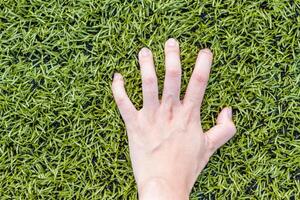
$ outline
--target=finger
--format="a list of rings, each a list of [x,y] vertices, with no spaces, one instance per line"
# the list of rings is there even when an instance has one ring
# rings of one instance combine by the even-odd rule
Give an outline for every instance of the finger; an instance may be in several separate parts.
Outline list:
[[[166,98],[164,102],[161,106],[161,108],[163,120],[170,120],[172,119],[174,114],[172,113],[174,112],[173,109],[172,104],[173,106],[173,98],[171,95],[167,97]]]
[[[139,53],[139,61],[141,69],[142,82],[143,98],[143,106],[146,108],[151,108],[155,107],[159,105],[158,95],[158,91],[157,78],[156,76],[154,63],[152,54],[150,50],[146,48],[143,48]]]
[[[230,139],[233,137],[236,132],[236,128],[232,120],[232,109],[230,108],[224,108],[219,114],[217,120],[217,125],[216,125],[210,129],[205,133],[207,135],[212,152],[213,152],[223,145]]]
[[[181,81],[181,71],[180,54],[179,43],[174,39],[172,38],[168,40],[167,41],[165,45],[165,63],[166,69],[164,87],[163,91],[162,102],[163,102],[169,97],[167,96],[171,96],[174,98],[174,102],[179,102],[180,89]]]
[[[211,51],[208,49],[202,49],[198,54],[195,66],[187,88],[184,100],[184,104],[189,103],[187,104],[192,104],[196,107],[199,108],[201,105],[205,91],[209,77],[209,75],[212,63],[213,56]]]
[[[112,89],[113,95],[117,105],[122,117],[126,123],[131,120],[133,120],[136,115],[137,110],[136,109],[128,97],[124,87],[124,81],[122,75],[118,73],[115,73],[114,76],[112,85]]]

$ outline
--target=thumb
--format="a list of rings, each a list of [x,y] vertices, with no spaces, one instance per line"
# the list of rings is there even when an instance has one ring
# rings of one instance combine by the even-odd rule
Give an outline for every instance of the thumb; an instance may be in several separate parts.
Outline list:
[[[227,107],[222,109],[217,118],[217,124],[206,132],[207,138],[208,136],[209,147],[212,151],[212,153],[227,142],[227,141],[233,137],[236,132],[236,128],[232,120],[232,109],[229,107]]]

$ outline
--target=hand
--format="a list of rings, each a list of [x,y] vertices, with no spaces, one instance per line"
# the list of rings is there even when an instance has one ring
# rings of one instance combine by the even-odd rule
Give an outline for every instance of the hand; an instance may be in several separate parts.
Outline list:
[[[157,79],[152,54],[149,49],[143,48],[139,53],[139,62],[141,69],[143,97],[143,108],[137,111],[129,99],[124,88],[124,82],[121,74],[115,73],[112,85],[113,94],[116,102],[126,126],[129,143],[130,155],[135,178],[137,185],[140,199],[188,199],[189,194],[198,176],[214,152],[231,138],[235,134],[236,130],[235,126],[232,120],[232,113],[231,108],[224,108],[218,116],[216,125],[204,133],[201,126],[200,117],[200,108],[203,98],[208,80],[213,57],[212,52],[208,49],[204,49],[199,52],[194,70],[191,77],[183,101],[180,100],[181,70],[180,51],[178,42],[174,39],[169,39],[165,45],[165,58],[166,72],[162,97],[159,101]]]

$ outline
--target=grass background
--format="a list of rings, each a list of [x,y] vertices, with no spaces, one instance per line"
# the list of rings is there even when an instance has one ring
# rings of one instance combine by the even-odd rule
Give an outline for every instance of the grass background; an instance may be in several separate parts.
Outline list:
[[[142,103],[141,82],[137,57],[138,50],[145,45],[154,51],[161,88],[164,73],[163,56],[163,43],[173,36],[181,42],[183,69],[183,93],[190,77],[198,49],[206,47],[211,48],[215,56],[210,80],[202,110],[203,127],[207,129],[215,123],[216,115],[223,106],[232,105],[238,130],[236,137],[217,152],[212,158],[195,185],[190,199],[297,199],[300,195],[300,108],[299,104],[300,90],[300,0],[253,1],[231,0],[194,1],[190,0],[162,1],[78,0],[74,1],[52,0],[47,1],[33,0],[0,0],[0,195],[2,199],[135,199],[137,194],[130,163],[125,129],[113,99],[110,87],[112,74],[117,71],[122,73],[126,80],[126,88],[134,104],[140,109]]]

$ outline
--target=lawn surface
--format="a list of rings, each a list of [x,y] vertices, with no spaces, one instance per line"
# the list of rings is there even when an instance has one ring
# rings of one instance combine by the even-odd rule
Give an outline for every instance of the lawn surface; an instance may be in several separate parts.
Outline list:
[[[238,130],[237,135],[214,155],[198,180],[191,195],[191,199],[297,199],[300,195],[300,44],[300,0],[249,1],[217,0],[196,2],[190,0],[158,1],[154,4],[149,1],[92,0],[80,1],[0,0],[0,195],[2,199],[135,199],[137,194],[129,158],[128,145],[124,126],[112,96],[110,87],[113,73],[119,71],[125,76],[127,93],[139,109],[142,103],[141,82],[137,56],[139,49],[146,46],[153,50],[161,89],[164,74],[163,55],[163,43],[170,37],[176,38],[181,44],[183,71],[183,93],[190,77],[198,50],[205,47],[211,48],[215,56],[210,79],[201,113],[203,127],[206,130],[215,123],[216,116],[222,107],[230,104],[234,110],[234,117]]]

